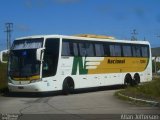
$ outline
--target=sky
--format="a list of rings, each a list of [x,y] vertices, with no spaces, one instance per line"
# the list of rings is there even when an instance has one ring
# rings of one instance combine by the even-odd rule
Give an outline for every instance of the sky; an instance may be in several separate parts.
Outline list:
[[[6,42],[5,23],[13,23],[13,31],[11,34],[12,42],[15,38],[33,35],[54,34],[70,35],[81,34],[95,34],[111,36],[115,37],[117,39],[130,40],[134,29],[136,30],[136,36],[138,40],[148,40],[151,44],[152,47],[160,47],[160,0],[1,0],[0,3],[0,50],[6,49]]]

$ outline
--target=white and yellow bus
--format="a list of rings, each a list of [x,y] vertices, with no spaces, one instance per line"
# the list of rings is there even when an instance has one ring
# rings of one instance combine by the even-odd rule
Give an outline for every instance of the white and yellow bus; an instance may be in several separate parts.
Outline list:
[[[107,39],[71,36],[57,35],[43,35],[39,36],[31,36],[27,37],[19,38],[14,41],[12,46],[9,52],[8,73],[8,85],[9,91],[14,92],[42,92],[57,91],[61,90],[66,93],[70,93],[74,91],[74,89],[87,88],[105,86],[126,84],[127,85],[133,85],[152,80],[152,65],[151,50],[149,42],[145,41],[136,41],[118,40],[110,38]],[[1,53],[1,61],[3,61],[3,50]]]

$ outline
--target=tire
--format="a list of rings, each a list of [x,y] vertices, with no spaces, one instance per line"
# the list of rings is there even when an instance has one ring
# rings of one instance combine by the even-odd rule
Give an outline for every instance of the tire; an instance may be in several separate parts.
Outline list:
[[[134,81],[134,85],[138,85],[140,82],[140,77],[138,73],[137,72],[134,76],[134,80],[132,81]]]
[[[132,78],[130,74],[128,74],[125,76],[124,85],[127,86],[133,86],[133,82]]]
[[[63,83],[63,90],[62,91],[64,95],[66,95],[74,93],[74,83],[72,79],[70,78],[66,78]]]

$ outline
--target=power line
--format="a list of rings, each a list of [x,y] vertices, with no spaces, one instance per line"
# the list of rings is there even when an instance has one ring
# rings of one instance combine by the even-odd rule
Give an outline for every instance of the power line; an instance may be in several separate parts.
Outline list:
[[[10,49],[11,45],[11,33],[13,30],[13,23],[5,23],[5,29],[7,29],[3,32],[6,32],[7,36],[7,40],[6,38],[7,42],[7,49]]]

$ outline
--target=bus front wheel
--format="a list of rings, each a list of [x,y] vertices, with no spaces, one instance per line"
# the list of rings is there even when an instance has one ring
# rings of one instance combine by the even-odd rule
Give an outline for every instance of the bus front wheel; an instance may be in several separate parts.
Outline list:
[[[74,83],[72,78],[69,77],[65,79],[63,83],[63,90],[62,91],[64,95],[68,95],[69,94],[74,93]]]

